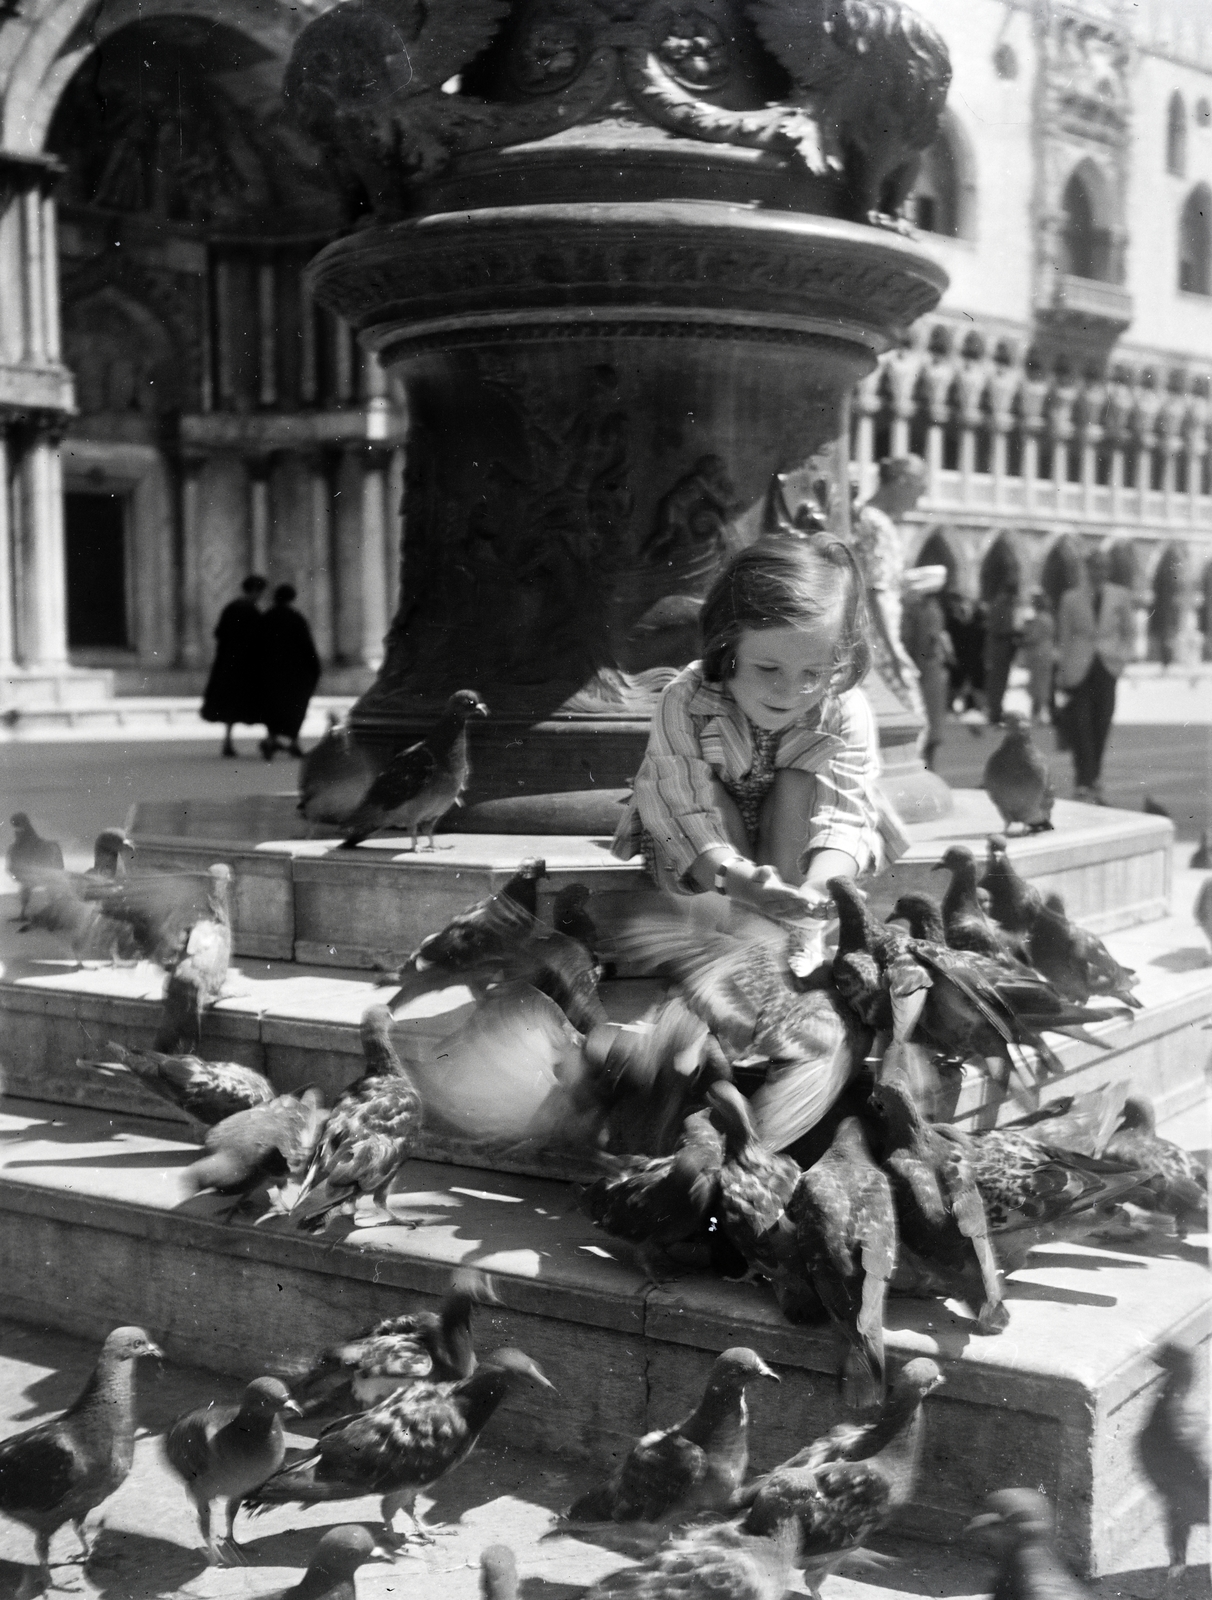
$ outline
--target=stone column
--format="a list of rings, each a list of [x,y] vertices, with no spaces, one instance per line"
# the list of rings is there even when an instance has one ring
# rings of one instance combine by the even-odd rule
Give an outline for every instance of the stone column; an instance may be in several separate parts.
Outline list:
[[[249,572],[268,576],[271,518],[271,498],[270,481],[273,461],[268,457],[256,457],[247,461],[249,506],[249,547],[248,564]]]
[[[309,493],[308,498],[309,519],[306,540],[310,581],[310,622],[317,650],[323,662],[331,662],[335,652],[333,562],[334,558],[332,477],[333,460],[327,451],[311,451],[305,457]]]
[[[179,621],[178,633],[180,661],[183,666],[196,667],[205,664],[209,654],[201,608],[201,516],[200,512],[201,476],[207,458],[197,454],[184,454],[179,461],[179,482],[180,486],[178,591]]]
[[[67,667],[66,580],[63,516],[63,490],[60,446],[62,419],[56,414],[34,418],[26,424],[24,445],[17,468],[24,580],[19,600],[22,616],[22,649],[25,666],[56,670]]]
[[[16,641],[14,635],[14,585],[8,430],[0,424],[0,676],[10,671],[14,664]]]

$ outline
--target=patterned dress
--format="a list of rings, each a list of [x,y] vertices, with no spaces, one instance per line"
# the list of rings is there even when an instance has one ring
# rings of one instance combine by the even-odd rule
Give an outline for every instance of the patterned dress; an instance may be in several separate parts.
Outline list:
[[[738,779],[721,774],[720,783],[736,804],[741,815],[752,852],[757,852],[759,820],[762,806],[774,784],[776,773],[775,762],[782,730],[763,730],[746,718],[753,745],[754,757],[750,771]],[[660,882],[656,865],[655,846],[650,833],[645,828],[641,835],[641,853],[649,874],[656,882]]]

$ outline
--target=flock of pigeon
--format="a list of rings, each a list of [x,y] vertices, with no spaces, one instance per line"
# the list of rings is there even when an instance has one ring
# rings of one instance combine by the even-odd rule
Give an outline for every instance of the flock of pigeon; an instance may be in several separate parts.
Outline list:
[[[1059,1066],[1044,1035],[1075,1035],[1137,1007],[1133,973],[1014,870],[1004,837],[990,837],[983,877],[970,850],[953,845],[937,865],[950,876],[943,899],[906,893],[881,923],[851,880],[832,881],[839,942],[827,956],[817,926],[749,920],[721,929],[650,893],[594,922],[583,885],[561,891],[549,925],[537,913],[544,862],[525,860],[509,883],[424,940],[392,977],[396,993],[362,1017],[363,1073],[326,1110],[314,1091],[281,1095],[254,1069],[196,1055],[205,1009],[222,992],[231,951],[228,867],[197,876],[129,872],[133,842],[112,828],[98,838],[91,871],[67,873],[60,850],[19,813],[7,866],[20,885],[23,922],[59,934],[79,959],[157,960],[167,972],[156,1048],[121,1050],[92,1070],[130,1073],[193,1120],[204,1147],[186,1186],[229,1195],[306,1231],[397,1222],[386,1202],[394,1180],[418,1146],[427,1107],[391,1036],[393,1013],[435,986],[466,985],[481,1002],[486,1064],[529,1049],[527,1029],[510,1028],[511,1008],[551,1007],[576,1044],[529,1115],[519,1147],[575,1153],[598,1171],[577,1193],[583,1212],[656,1280],[686,1260],[767,1283],[789,1321],[834,1329],[842,1401],[856,1415],[764,1478],[747,1484],[745,1385],[776,1376],[752,1350],[728,1350],[715,1364],[699,1407],[677,1426],[639,1441],[611,1480],[573,1506],[570,1518],[667,1524],[671,1537],[653,1556],[593,1592],[658,1597],[718,1586],[731,1595],[780,1595],[793,1567],[804,1571],[812,1593],[841,1556],[862,1546],[911,1495],[922,1399],[943,1380],[935,1364],[917,1359],[889,1379],[882,1327],[889,1292],[947,1297],[969,1306],[976,1332],[995,1336],[1010,1323],[1002,1283],[1040,1242],[1082,1237],[1121,1223],[1206,1227],[1206,1175],[1195,1157],[1156,1134],[1149,1102],[1115,1087],[1039,1103],[1038,1088]],[[496,1407],[517,1382],[552,1385],[521,1351],[498,1350],[477,1365],[470,1336],[471,1307],[491,1289],[457,1281],[441,1312],[391,1319],[325,1356],[291,1390],[270,1377],[251,1384],[239,1409],[206,1408],[180,1419],[166,1437],[166,1459],[191,1492],[211,1555],[231,1556],[236,1510],[380,1495],[387,1545],[398,1513],[465,1457]],[[107,1339],[95,1377],[65,1416],[0,1444],[0,1508],[34,1528],[44,1579],[50,1533],[110,1495],[130,1467],[131,1361],[156,1349],[140,1330],[121,1329]],[[1193,1378],[1190,1353],[1163,1347],[1164,1393],[1139,1443],[1142,1465],[1167,1501],[1172,1569],[1182,1570],[1190,1527],[1207,1519],[1207,1467],[1183,1404]],[[975,1531],[1012,1564],[1050,1536],[1050,1509],[1032,1491],[998,1495]],[[353,1595],[351,1571],[374,1547],[364,1529],[328,1533],[297,1596]],[[974,1062],[1023,1112],[997,1128],[965,1133],[950,1122],[963,1066]],[[602,975],[631,963],[665,978],[667,992],[638,1025],[610,1022],[597,989]],[[305,1457],[286,1463],[281,1416],[338,1404],[344,1411]],[[513,1560],[494,1550],[483,1579],[507,1594]],[[211,1538],[210,1502],[227,1500],[227,1539]]]
[[[281,1600],[355,1600],[357,1567],[440,1533],[418,1518],[414,1500],[467,1458],[498,1406],[520,1381],[554,1389],[537,1364],[517,1349],[498,1349],[477,1362],[471,1330],[472,1306],[494,1296],[488,1279],[458,1272],[440,1311],[397,1316],[326,1352],[289,1383],[266,1376],[249,1383],[238,1405],[203,1404],[179,1417],[162,1436],[163,1460],[192,1500],[211,1561],[246,1562],[234,1528],[241,1508],[256,1517],[271,1508],[380,1497],[382,1525],[375,1535],[361,1523],[331,1527],[319,1539],[306,1574]],[[555,1526],[592,1540],[594,1525],[641,1524],[649,1530],[652,1554],[593,1585],[586,1600],[667,1600],[721,1593],[731,1600],[780,1600],[798,1568],[815,1600],[825,1577],[864,1547],[914,1495],[926,1397],[945,1381],[935,1361],[914,1357],[898,1371],[881,1405],[863,1420],[841,1422],[769,1472],[749,1478],[748,1386],[779,1377],[754,1350],[738,1346],[715,1359],[697,1407],[676,1424],[638,1439],[609,1478],[580,1497]],[[122,1485],[132,1466],[135,1432],[133,1364],[162,1353],[141,1328],[112,1331],[78,1400],[59,1416],[0,1441],[0,1511],[34,1531],[40,1573],[26,1594],[51,1585],[50,1540],[70,1521],[88,1558],[85,1518]],[[1208,1476],[1201,1431],[1188,1407],[1194,1365],[1189,1351],[1168,1343],[1153,1354],[1165,1374],[1160,1394],[1136,1443],[1140,1464],[1165,1502],[1174,1576],[1182,1571],[1190,1528],[1207,1520]],[[997,1491],[967,1529],[1001,1565],[997,1593],[1021,1600],[1076,1600],[1086,1592],[1053,1549],[1053,1511],[1042,1493],[1021,1488]],[[517,1600],[517,1562],[509,1546],[493,1545],[480,1558],[484,1600]],[[340,1413],[308,1447],[288,1453],[282,1420],[335,1411]],[[210,1515],[214,1501],[224,1502],[225,1536],[214,1537]],[[397,1533],[394,1520],[403,1511],[412,1527]]]

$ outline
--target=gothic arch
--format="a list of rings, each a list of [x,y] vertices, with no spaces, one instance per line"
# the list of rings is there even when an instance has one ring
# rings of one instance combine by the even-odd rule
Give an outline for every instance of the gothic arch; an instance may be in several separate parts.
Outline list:
[[[274,0],[262,5],[259,0],[151,0],[145,6],[132,0],[44,0],[42,5],[30,5],[21,18],[27,34],[16,50],[9,70],[0,77],[0,147],[34,155],[43,151],[54,113],[70,81],[101,43],[131,23],[171,16],[195,18],[227,26],[251,39],[284,68],[295,38],[311,18],[310,7]]]
[[[997,535],[985,553],[980,566],[980,586],[981,598],[988,603],[1004,588],[1011,585],[1021,592],[1023,587],[1023,564],[1016,538],[1008,529]]]
[[[1188,123],[1185,105],[1182,97],[1177,91],[1171,96],[1167,112],[1166,169],[1168,173],[1181,177],[1186,176],[1187,164]]]
[[[976,183],[975,160],[972,145],[955,114],[947,109],[942,116],[936,138],[923,154],[921,165],[908,202],[910,220],[922,230],[944,236],[973,239],[976,233]]]
[[[1085,159],[1074,168],[1065,185],[1062,195],[1061,269],[1072,276],[1111,282],[1112,267],[1111,234],[1113,222],[1110,187],[1102,170],[1092,159]]]
[[[1184,292],[1205,295],[1212,294],[1212,191],[1207,184],[1201,183],[1194,188],[1188,196],[1180,213],[1178,249],[1178,288]]]

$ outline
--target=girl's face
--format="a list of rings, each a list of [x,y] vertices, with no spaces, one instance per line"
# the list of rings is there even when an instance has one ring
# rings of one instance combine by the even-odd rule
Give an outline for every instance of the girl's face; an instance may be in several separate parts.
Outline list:
[[[840,618],[824,618],[803,627],[786,627],[744,631],[735,649],[735,668],[726,685],[736,703],[755,726],[771,731],[785,729],[824,699],[836,666]]]

